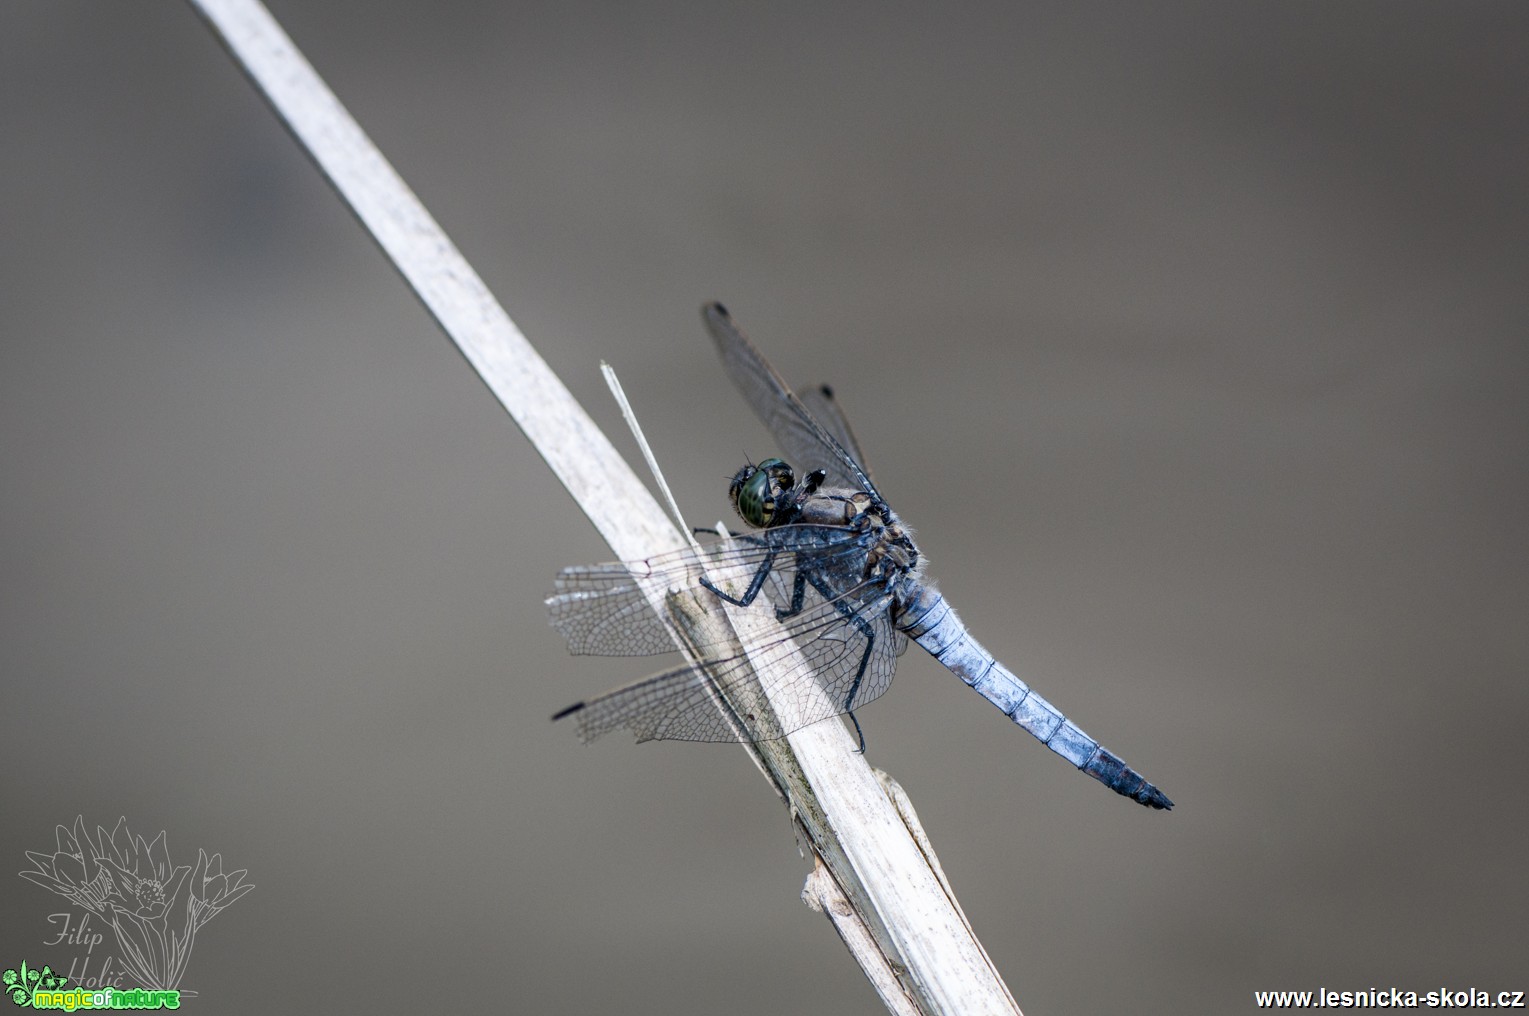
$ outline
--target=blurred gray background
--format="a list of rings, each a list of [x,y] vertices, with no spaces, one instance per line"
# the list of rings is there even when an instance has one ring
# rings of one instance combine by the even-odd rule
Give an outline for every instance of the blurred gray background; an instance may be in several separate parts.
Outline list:
[[[1244,1012],[1265,988],[1526,988],[1527,500],[1528,8],[1520,4],[950,5],[276,2],[273,11],[473,262],[544,357],[635,462],[596,365],[616,365],[688,515],[702,523],[724,516],[730,471],[774,451],[715,363],[696,308],[722,298],[790,379],[834,382],[890,501],[916,526],[940,584],[988,648],[1179,802],[1172,814],[1151,814],[1072,772],[916,649],[890,695],[862,713],[873,761],[908,788],[982,941],[1030,1014]],[[15,874],[73,820],[166,835],[175,864],[215,850],[258,887],[200,932],[185,980],[197,1012],[414,1011],[423,999],[536,1013],[876,1013],[880,1007],[826,923],[796,899],[805,874],[784,812],[738,748],[609,740],[584,748],[552,711],[650,670],[653,662],[568,658],[541,607],[557,567],[609,557],[592,528],[187,6],[48,1],[0,6],[0,336],[0,675],[0,966],[71,962],[47,917],[68,907]]]

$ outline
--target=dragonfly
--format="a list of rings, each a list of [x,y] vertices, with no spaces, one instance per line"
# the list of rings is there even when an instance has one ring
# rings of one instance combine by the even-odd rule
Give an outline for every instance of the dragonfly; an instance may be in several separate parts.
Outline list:
[[[547,603],[549,618],[575,655],[644,656],[675,651],[677,625],[701,661],[672,668],[561,710],[552,719],[572,719],[585,742],[624,727],[641,741],[667,739],[716,742],[775,739],[829,717],[848,715],[864,752],[865,738],[854,712],[888,690],[899,658],[910,639],[1058,756],[1116,792],[1150,808],[1168,810],[1174,804],[1165,794],[1072,722],[977,643],[941,593],[924,578],[925,562],[909,529],[882,498],[846,417],[828,385],[793,393],[720,303],[708,303],[701,313],[729,376],[787,456],[744,465],[731,480],[728,498],[750,530],[639,561],[564,568]],[[647,590],[664,589],[666,605],[686,596],[751,608],[762,599],[780,625],[774,641],[745,650],[724,614],[655,610]]]

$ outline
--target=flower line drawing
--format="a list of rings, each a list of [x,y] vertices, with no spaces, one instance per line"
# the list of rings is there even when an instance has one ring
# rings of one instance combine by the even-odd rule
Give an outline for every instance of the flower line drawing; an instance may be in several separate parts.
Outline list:
[[[245,868],[224,875],[221,853],[209,855],[199,848],[196,866],[171,864],[164,830],[152,842],[132,835],[123,816],[109,835],[100,825],[92,839],[80,814],[72,830],[60,824],[56,831],[57,849],[51,853],[25,851],[34,868],[21,871],[19,875],[58,894],[111,926],[121,951],[120,964],[146,989],[176,989],[183,975],[198,929],[255,886],[245,881]]]

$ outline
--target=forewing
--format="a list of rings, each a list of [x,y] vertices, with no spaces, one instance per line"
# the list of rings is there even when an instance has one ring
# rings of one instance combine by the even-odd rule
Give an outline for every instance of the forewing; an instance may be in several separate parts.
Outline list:
[[[577,655],[638,656],[674,651],[676,647],[667,626],[654,611],[630,566],[623,562],[597,565],[568,567],[561,570],[555,581],[556,593],[545,600],[549,622],[566,640],[570,653]]]
[[[849,443],[820,423],[771,367],[720,303],[709,303],[702,308],[703,317],[730,377],[781,447],[781,451],[801,477],[819,467],[827,472],[828,485],[867,491],[880,497],[860,461],[847,425],[834,428],[850,438]],[[840,424],[844,419],[834,406],[834,414]]]
[[[700,557],[687,548],[637,561],[566,567],[555,577],[555,593],[546,599],[549,621],[564,637],[574,655],[645,656],[677,650],[667,621],[654,612],[643,586],[650,581],[668,593],[698,588],[701,575],[728,572],[750,576],[768,564],[770,572],[767,596],[794,567],[797,553],[810,554],[819,567],[851,572],[864,560],[863,536],[849,528],[796,524],[703,545]],[[715,641],[726,642],[730,635],[720,630],[697,647],[705,652]],[[742,596],[743,588],[729,590],[731,595]]]

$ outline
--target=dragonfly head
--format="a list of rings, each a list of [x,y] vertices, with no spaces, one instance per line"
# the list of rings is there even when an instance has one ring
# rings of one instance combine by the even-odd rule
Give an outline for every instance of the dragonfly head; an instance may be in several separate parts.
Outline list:
[[[777,520],[777,515],[784,509],[795,482],[794,473],[788,464],[777,458],[769,458],[756,465],[744,465],[730,483],[729,496],[737,513],[746,523],[757,528],[767,528]]]

